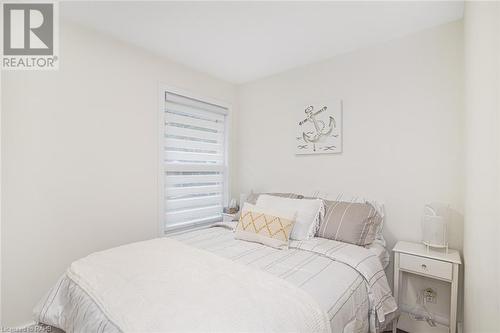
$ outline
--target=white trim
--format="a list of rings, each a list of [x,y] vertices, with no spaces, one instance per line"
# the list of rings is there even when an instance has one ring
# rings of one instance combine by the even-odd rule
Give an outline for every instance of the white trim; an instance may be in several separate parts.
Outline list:
[[[219,103],[215,104],[214,102],[210,101],[205,101],[201,98],[197,98],[192,96],[184,95],[167,90],[166,92],[168,96],[165,97],[172,103],[173,107],[178,104],[177,99],[180,99],[182,105],[188,98],[189,102],[189,105],[185,107],[194,108],[198,108],[205,111],[209,111],[216,114],[225,116],[228,113],[227,108]]]
[[[187,231],[191,231],[209,228],[209,226],[215,223],[216,222],[207,222],[209,223],[197,224],[193,225],[175,226],[167,228],[165,228],[165,235],[167,234],[170,235],[168,236],[181,234]]]
[[[449,318],[439,313],[435,312],[432,313],[432,314],[437,324],[444,327],[448,328],[450,324],[450,322]],[[407,314],[411,313],[413,309],[413,305],[410,305],[403,303],[399,305],[401,313]]]
[[[229,114],[231,109],[232,109],[232,105],[229,103],[210,97],[199,94],[194,93],[186,90],[174,87],[168,85],[160,82],[159,85],[161,90],[175,94],[183,96],[196,100],[201,101],[219,106],[223,108],[227,109],[227,113],[222,111],[219,113],[225,114]]]
[[[158,121],[158,140],[157,155],[158,161],[157,159],[158,170],[157,174],[158,178],[158,214],[157,218],[158,228],[158,233],[161,238],[165,233],[164,219],[165,203],[165,197],[164,193],[165,183],[165,176],[164,178],[165,170],[163,159],[165,138],[164,134],[165,114],[165,90],[164,86],[160,83],[159,88]]]
[[[0,277],[4,276],[3,275],[2,262],[1,257],[2,259],[2,241],[1,243],[2,235],[1,231],[3,226],[2,215],[3,217],[2,210],[2,192],[3,194],[2,185],[3,184],[2,177],[2,163],[0,162]],[[0,161],[4,161],[3,160],[2,151],[2,133],[1,133],[3,113],[2,110],[2,102],[1,104],[2,98],[2,72],[0,69]],[[0,282],[0,327],[4,326],[3,325],[3,319],[2,315],[3,311],[2,304],[3,297],[2,288]],[[0,28],[0,33],[4,34],[3,33],[3,24]],[[0,280],[1,282],[1,277]]]
[[[225,153],[224,158],[224,190],[223,207],[227,207],[229,204],[230,190],[229,163],[230,147],[229,143],[230,135],[230,128],[231,130],[230,122],[232,121],[230,109],[231,108],[227,107],[228,113],[227,111],[226,118],[224,122],[225,126],[224,150]]]
[[[224,150],[225,154],[224,169],[224,191],[223,206],[228,206],[230,195],[230,172],[229,163],[230,147],[229,142],[231,126],[230,126],[232,110],[232,104],[211,97],[205,96],[159,82],[158,127],[158,136],[157,159],[158,170],[157,174],[159,178],[158,181],[158,217],[157,215],[158,231],[160,237],[175,229],[175,227],[166,229],[164,223],[165,201],[164,188],[165,190],[165,178],[164,176],[165,168],[162,157],[164,150],[164,127],[165,121],[164,117],[165,109],[165,93],[168,92],[215,105],[226,109],[225,111],[221,110],[219,113],[225,115],[225,127]]]

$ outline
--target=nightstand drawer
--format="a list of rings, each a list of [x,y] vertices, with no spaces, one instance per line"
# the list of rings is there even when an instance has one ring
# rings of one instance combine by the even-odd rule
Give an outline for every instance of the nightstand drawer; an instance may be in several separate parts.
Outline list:
[[[400,253],[400,268],[405,270],[414,271],[415,273],[419,273],[437,277],[440,278],[450,280],[452,279],[452,263],[427,258],[408,254]]]

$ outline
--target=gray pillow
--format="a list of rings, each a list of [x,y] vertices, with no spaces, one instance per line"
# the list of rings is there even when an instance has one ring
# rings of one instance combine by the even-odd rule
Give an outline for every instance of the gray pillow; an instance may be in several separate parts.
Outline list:
[[[253,193],[253,192],[248,195],[246,202],[255,205],[259,196],[263,194],[280,197],[295,199],[300,199],[304,198],[304,196],[299,194],[291,193]]]
[[[325,208],[325,213],[324,217],[321,221],[316,236],[349,243],[362,246],[371,244],[375,239],[377,231],[383,220],[373,205],[367,202],[363,203],[353,202],[334,201],[324,200]]]
[[[260,195],[265,194],[269,195],[274,196],[289,198],[296,199],[300,199],[304,198],[304,196],[299,194],[291,193],[257,193],[251,192],[247,197],[245,201],[245,202],[249,203],[253,205],[256,205],[257,200]],[[234,220],[239,220],[241,215],[241,211],[243,207],[244,203],[240,202],[240,209],[234,218]]]

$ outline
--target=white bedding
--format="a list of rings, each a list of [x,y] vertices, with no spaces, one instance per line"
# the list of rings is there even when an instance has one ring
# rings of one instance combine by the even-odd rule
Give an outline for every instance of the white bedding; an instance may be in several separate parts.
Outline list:
[[[93,299],[108,318],[123,332],[197,332],[201,331],[220,332],[261,332],[265,331],[280,332],[329,332],[330,326],[326,314],[309,294],[274,276],[202,250],[197,249],[170,238],[161,238],[127,245],[90,255],[73,263],[67,271],[67,277],[77,284]],[[217,313],[228,315],[220,317]]]
[[[369,250],[356,246],[324,239],[315,238],[305,242],[292,242],[292,248],[288,250],[277,250],[259,244],[235,240],[231,231],[223,228],[211,228],[184,233],[172,237],[182,242],[257,269],[251,271],[264,271],[293,284],[312,297],[322,310],[327,313],[332,332],[373,332],[381,330],[395,315],[396,306],[388,288],[386,278],[377,255]],[[117,324],[105,310],[106,304],[99,304],[100,295],[92,295],[70,272],[62,278],[35,310],[35,316],[37,321],[61,328],[69,332],[124,332],[123,327]],[[224,321],[229,321],[233,311],[212,311],[206,309],[208,315]],[[175,306],[171,299],[164,297],[157,306],[169,308]],[[134,318],[130,308],[120,308],[119,312],[127,313],[126,317]],[[165,323],[171,332],[174,327],[189,329],[178,321],[178,327]],[[156,269],[152,268],[155,272],[149,272],[160,281],[165,277],[158,277]],[[117,284],[117,291],[125,290]],[[195,319],[198,315],[193,313],[191,318]],[[126,325],[138,325],[135,321]],[[237,292],[230,288],[232,294]],[[137,326],[125,326],[131,328]]]
[[[383,268],[386,269],[390,262],[390,254],[388,250],[387,251],[385,241],[382,237],[381,239],[377,239],[371,244],[364,247],[373,253],[378,257]]]
[[[219,227],[185,233],[173,237],[193,246],[207,250],[216,254],[268,272],[293,283],[313,296],[329,315],[333,332],[374,332],[382,330],[394,317],[397,307],[386,279],[385,273],[379,258],[385,257],[379,244],[368,249],[347,243],[320,238],[303,241],[291,241],[289,250],[278,250],[255,243],[234,240],[232,233],[227,231],[234,228],[235,222],[216,223]],[[345,329],[346,325],[354,329]],[[370,280],[370,286],[365,282]],[[376,315],[375,310],[381,312]]]

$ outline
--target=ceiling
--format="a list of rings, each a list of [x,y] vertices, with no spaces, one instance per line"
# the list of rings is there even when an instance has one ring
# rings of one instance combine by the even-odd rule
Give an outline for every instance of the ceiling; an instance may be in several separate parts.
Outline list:
[[[319,61],[330,57],[462,18],[464,5],[462,1],[440,2],[252,2],[153,2],[144,1],[102,2],[71,2],[61,2],[60,10],[62,18],[82,24],[200,71],[233,83],[244,83],[303,65]]]

